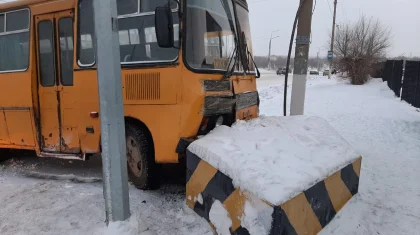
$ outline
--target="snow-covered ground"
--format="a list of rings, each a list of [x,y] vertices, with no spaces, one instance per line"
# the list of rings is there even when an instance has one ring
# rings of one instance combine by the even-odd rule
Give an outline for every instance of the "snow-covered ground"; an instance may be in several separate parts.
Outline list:
[[[329,80],[324,77],[319,76],[310,78],[307,84],[306,115],[324,117],[363,157],[362,170],[359,194],[352,199],[337,216],[321,233],[322,235],[335,234],[419,234],[420,224],[420,170],[420,113],[414,108],[396,99],[386,85],[379,80],[373,80],[363,86],[352,86],[338,79]],[[27,161],[10,161],[0,165],[0,235],[30,234],[109,234],[122,233],[121,229],[139,234],[212,234],[207,222],[195,215],[185,204],[184,186],[176,184],[167,184],[160,191],[144,192],[130,186],[130,199],[133,218],[130,222],[131,227],[119,228],[117,224],[112,226],[111,230],[104,230],[104,206],[101,183],[76,183],[82,181],[77,177],[70,176],[64,177],[74,181],[34,179],[22,176],[16,169],[23,168],[27,171],[44,171],[56,173],[52,168],[71,173],[73,168],[67,166],[69,161],[62,161],[57,164],[39,164],[46,159],[29,160]],[[282,115],[283,77],[265,72],[258,82],[261,99],[261,113],[265,115]],[[75,172],[96,182],[99,171],[93,166],[77,165]]]
[[[363,157],[359,194],[350,201],[331,223],[319,234],[419,234],[420,226],[420,118],[420,113],[414,108],[396,98],[386,85],[379,79],[375,79],[362,86],[353,86],[343,81],[329,80],[324,77],[312,77],[307,84],[307,96],[305,110],[306,115],[315,115],[326,119]],[[283,99],[283,90],[281,86],[275,86],[261,90],[262,101],[261,112],[267,115],[281,115],[282,111],[278,107]]]

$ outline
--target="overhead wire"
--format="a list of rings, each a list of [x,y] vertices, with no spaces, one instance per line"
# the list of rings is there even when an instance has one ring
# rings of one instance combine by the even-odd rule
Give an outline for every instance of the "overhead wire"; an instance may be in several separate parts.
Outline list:
[[[346,23],[348,20],[348,16],[346,7],[345,7],[347,4],[345,0],[341,0],[340,2],[339,0],[339,3],[343,12],[345,13],[341,15],[344,15]]]
[[[328,4],[331,16],[333,16],[333,14],[330,2],[331,1],[327,0],[326,1]]]
[[[293,41],[295,37],[296,25],[297,27],[298,20],[300,13],[301,10],[306,0],[303,0],[299,6],[296,14],[292,30],[291,37],[289,45],[289,49],[288,54],[286,66],[285,83],[284,87],[283,112],[284,116],[287,116],[287,90],[289,69],[291,56],[292,49],[293,45]]]

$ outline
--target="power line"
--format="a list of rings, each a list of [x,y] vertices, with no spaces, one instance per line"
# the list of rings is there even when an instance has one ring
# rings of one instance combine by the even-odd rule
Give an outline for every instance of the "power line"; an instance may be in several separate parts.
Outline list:
[[[340,3],[341,8],[344,13],[343,15],[345,16],[345,21],[348,21],[348,16],[347,12],[346,7],[347,4],[345,0],[342,0]]]
[[[326,0],[328,4],[331,16],[333,16],[332,10],[331,7],[329,0]]]

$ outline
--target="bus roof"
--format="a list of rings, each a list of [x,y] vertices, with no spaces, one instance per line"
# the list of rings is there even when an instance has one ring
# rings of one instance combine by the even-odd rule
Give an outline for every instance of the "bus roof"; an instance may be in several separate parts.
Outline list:
[[[22,6],[26,6],[38,3],[50,1],[52,0],[0,0],[0,11],[7,10],[7,9],[16,8]]]

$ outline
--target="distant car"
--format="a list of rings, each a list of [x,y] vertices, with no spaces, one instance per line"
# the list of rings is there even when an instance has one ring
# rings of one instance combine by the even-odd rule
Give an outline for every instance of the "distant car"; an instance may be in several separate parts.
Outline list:
[[[319,72],[314,70],[312,70],[311,72],[310,70],[310,75],[319,75]]]
[[[279,68],[276,73],[278,74],[276,75],[285,75],[286,73],[286,68]]]
[[[329,70],[324,70],[323,75],[324,76],[328,76],[329,74]]]

